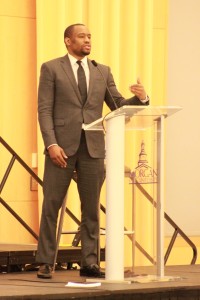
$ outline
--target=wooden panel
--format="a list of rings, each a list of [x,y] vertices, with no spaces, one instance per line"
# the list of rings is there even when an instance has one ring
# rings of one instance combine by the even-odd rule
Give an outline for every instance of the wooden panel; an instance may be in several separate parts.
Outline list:
[[[1,0],[0,3],[0,15],[7,16],[23,17],[30,18],[34,18],[36,17],[35,0],[8,0]]]

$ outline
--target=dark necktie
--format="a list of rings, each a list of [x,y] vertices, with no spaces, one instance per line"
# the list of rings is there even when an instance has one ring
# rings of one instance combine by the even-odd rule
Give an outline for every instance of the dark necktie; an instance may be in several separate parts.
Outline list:
[[[83,105],[86,101],[87,97],[87,88],[85,72],[81,64],[81,61],[77,61],[77,63],[79,66],[77,72],[78,86],[82,99]]]

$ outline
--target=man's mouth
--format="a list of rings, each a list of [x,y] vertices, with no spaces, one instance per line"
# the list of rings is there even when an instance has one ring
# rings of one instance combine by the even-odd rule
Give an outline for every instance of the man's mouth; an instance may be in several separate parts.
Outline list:
[[[91,50],[91,45],[84,45],[84,49],[88,51],[89,50]]]

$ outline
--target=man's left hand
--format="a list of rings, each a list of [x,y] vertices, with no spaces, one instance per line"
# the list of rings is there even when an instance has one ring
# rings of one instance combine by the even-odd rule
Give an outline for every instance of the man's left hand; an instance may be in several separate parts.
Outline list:
[[[145,91],[144,87],[141,83],[140,79],[138,77],[137,82],[136,84],[132,84],[129,88],[131,92],[141,100],[145,100],[147,95],[146,91]]]

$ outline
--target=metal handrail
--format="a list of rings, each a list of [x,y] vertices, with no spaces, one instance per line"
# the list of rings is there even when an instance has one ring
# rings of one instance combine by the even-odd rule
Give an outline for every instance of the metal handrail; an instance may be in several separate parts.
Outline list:
[[[0,138],[0,144],[1,144],[9,151],[12,156],[5,173],[0,184],[0,194],[1,194],[9,175],[16,160],[17,161],[18,161],[27,172],[42,186],[42,181],[34,172],[22,159],[5,141],[1,136]],[[38,240],[38,236],[22,218],[3,200],[4,199],[0,197],[0,203],[12,214],[14,218],[18,220],[23,227],[37,240]]]
[[[165,255],[164,259],[164,263],[166,264],[178,234],[181,236],[192,249],[193,253],[193,256],[190,264],[195,264],[195,263],[197,259],[197,249],[195,245],[188,237],[178,225],[170,218],[168,214],[164,212],[164,217],[170,225],[174,228],[174,232],[172,236],[166,252]],[[155,208],[157,208],[157,204],[154,200],[147,192],[140,183],[137,182],[135,185],[145,197],[146,199],[150,201]]]

